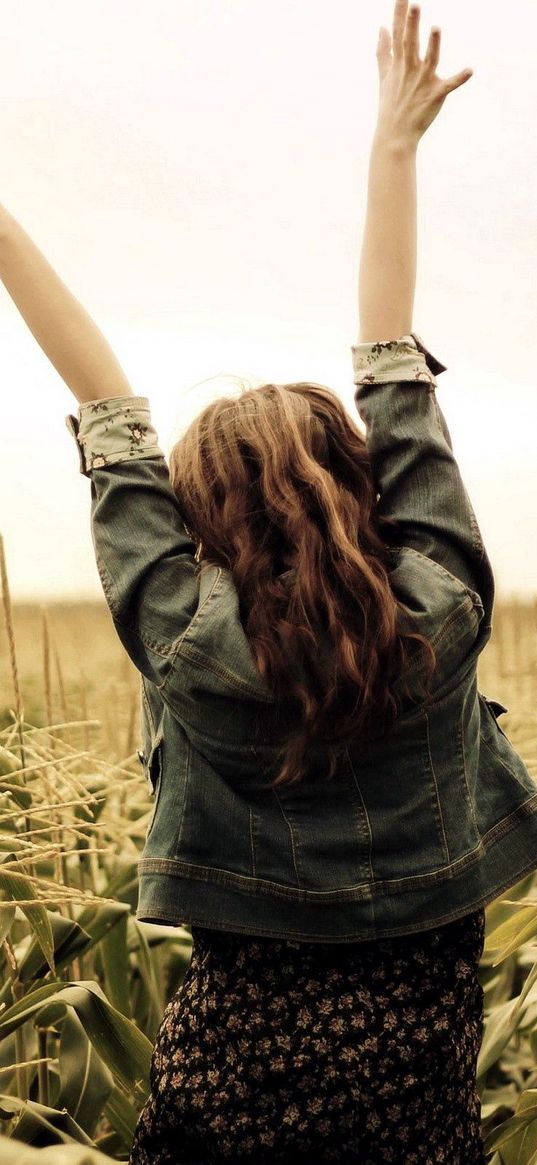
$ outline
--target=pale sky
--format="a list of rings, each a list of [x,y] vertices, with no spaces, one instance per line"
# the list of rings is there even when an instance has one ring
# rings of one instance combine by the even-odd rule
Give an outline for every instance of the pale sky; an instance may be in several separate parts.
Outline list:
[[[185,425],[210,399],[230,389],[225,374],[282,382],[311,379],[335,389],[354,414],[351,349],[358,336],[358,265],[366,202],[369,150],[377,112],[378,76],[375,47],[381,23],[391,29],[394,0],[151,0],[151,4],[127,0],[21,0],[4,9],[0,37],[0,92],[2,112],[1,202],[19,220],[110,341],[135,391],[149,398],[161,445],[166,453]],[[534,341],[537,312],[537,215],[535,9],[531,0],[509,5],[426,0],[421,5],[421,57],[433,23],[442,27],[440,77],[473,67],[474,77],[449,96],[418,150],[418,268],[413,329],[449,370],[439,376],[437,394],[495,572],[497,595],[537,595],[537,380]],[[79,473],[76,446],[64,423],[78,404],[36,342],[4,287],[0,283],[0,334],[4,401],[0,464],[0,514],[12,599],[102,596],[90,533],[90,480]]]

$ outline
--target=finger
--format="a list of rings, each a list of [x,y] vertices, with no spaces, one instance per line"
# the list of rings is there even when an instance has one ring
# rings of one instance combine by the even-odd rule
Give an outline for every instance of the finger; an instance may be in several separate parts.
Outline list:
[[[391,38],[389,32],[386,28],[381,27],[379,31],[379,37],[377,45],[377,60],[381,76],[389,65],[391,58]]]
[[[473,74],[473,69],[468,68],[448,79],[443,82],[444,93],[447,94],[468,81]]]
[[[408,4],[408,0],[396,0],[394,12],[393,27],[393,51],[394,57],[401,57],[403,53],[403,38]]]
[[[415,66],[419,63],[419,29],[420,11],[418,5],[412,5],[407,18],[403,38],[403,50],[405,58],[408,64]]]
[[[433,27],[430,32],[428,45],[424,61],[424,65],[434,73],[438,66],[440,51],[441,30],[437,27]]]

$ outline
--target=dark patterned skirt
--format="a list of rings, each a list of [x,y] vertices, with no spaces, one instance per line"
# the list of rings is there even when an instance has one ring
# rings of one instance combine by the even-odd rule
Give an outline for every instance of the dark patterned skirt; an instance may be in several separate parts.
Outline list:
[[[476,975],[484,944],[485,910],[481,909],[445,926],[415,934],[346,944],[313,943],[246,936],[192,927],[192,958],[183,983],[166,1006],[154,1045],[150,1075],[151,1091],[137,1123],[129,1161],[131,1165],[207,1165],[213,1162],[253,1163],[339,1162],[360,1165],[485,1165],[475,1070],[483,1029],[483,990]]]

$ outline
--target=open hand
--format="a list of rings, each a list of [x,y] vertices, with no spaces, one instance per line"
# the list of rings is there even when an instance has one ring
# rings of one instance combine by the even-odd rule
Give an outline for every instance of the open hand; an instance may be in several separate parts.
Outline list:
[[[423,61],[419,58],[419,6],[412,4],[408,12],[408,0],[395,0],[393,25],[393,44],[387,29],[381,26],[377,50],[380,86],[377,132],[396,142],[416,144],[437,115],[449,93],[466,82],[474,71],[467,68],[445,81],[436,76],[440,49],[440,30],[437,26],[431,29],[426,55]]]

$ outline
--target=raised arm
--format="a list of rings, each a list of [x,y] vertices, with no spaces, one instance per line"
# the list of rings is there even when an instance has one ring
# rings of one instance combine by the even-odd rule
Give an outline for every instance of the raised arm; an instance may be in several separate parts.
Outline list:
[[[21,225],[4,207],[0,207],[0,278],[36,340],[79,403],[77,414],[66,417],[67,426],[78,446],[80,472],[91,479],[91,527],[98,571],[117,633],[138,670],[153,683],[163,686],[176,670],[174,664],[179,644],[197,610],[200,591],[194,544],[186,530],[151,419],[149,398],[135,395],[106,338]]]
[[[416,160],[418,142],[441,108],[448,93],[468,80],[472,72],[469,68],[444,82],[436,76],[440,44],[440,29],[432,28],[424,61],[419,59],[419,8],[413,5],[407,14],[408,0],[396,0],[393,24],[393,49],[388,31],[381,27],[377,51],[379,74],[379,113],[370,158],[367,211],[363,238],[359,276],[360,343],[395,339],[411,332],[416,276],[417,227]]]
[[[444,568],[482,600],[483,609],[478,645],[482,646],[489,635],[494,596],[493,574],[470,499],[459,472],[447,424],[436,398],[436,376],[447,368],[427,350],[412,325],[416,269],[416,156],[419,139],[438,112],[448,92],[462,84],[472,73],[468,69],[446,82],[435,76],[439,53],[439,30],[432,29],[425,61],[419,59],[418,14],[408,13],[406,0],[396,0],[393,30],[393,58],[388,31],[382,29],[377,52],[380,76],[379,118],[371,153],[367,209],[359,278],[360,342],[352,348],[356,406],[366,426],[366,439],[379,500],[377,509],[379,518],[388,518],[396,526],[383,534],[394,544],[409,547]]]
[[[17,219],[4,207],[0,205],[0,278],[31,332],[50,361],[80,404],[98,399],[134,395],[127,378],[107,340],[77,298],[73,295]]]

